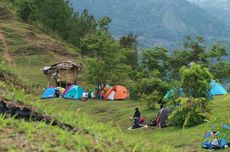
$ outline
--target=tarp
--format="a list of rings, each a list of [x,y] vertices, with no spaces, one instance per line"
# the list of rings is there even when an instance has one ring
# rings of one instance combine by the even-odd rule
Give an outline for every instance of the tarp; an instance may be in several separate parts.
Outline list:
[[[74,85],[75,86],[73,86],[64,94],[64,98],[71,99],[81,99],[82,95],[84,91],[84,89],[82,87]]]
[[[47,88],[44,92],[41,97],[41,99],[52,98],[56,97],[55,96],[55,92],[56,88],[52,88],[54,87],[50,88]]]
[[[210,91],[212,95],[224,95],[228,93],[226,89],[219,83],[215,82],[217,81],[212,80],[211,83],[211,90]]]

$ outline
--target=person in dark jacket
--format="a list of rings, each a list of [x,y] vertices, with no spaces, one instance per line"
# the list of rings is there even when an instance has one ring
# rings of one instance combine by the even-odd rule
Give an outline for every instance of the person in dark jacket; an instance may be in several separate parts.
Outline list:
[[[60,97],[60,93],[59,89],[56,88],[55,91],[55,98],[59,98]]]
[[[133,120],[134,124],[133,123],[132,129],[138,128],[142,127],[140,125],[140,120],[141,114],[138,108],[135,108],[135,112],[133,116]]]

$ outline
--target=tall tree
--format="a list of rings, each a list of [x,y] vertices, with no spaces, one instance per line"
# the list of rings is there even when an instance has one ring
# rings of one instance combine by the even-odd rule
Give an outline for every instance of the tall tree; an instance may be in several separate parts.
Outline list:
[[[134,68],[136,68],[138,63],[138,55],[137,50],[138,52],[137,45],[137,36],[131,33],[128,34],[128,35],[121,37],[119,41],[122,48],[123,46],[124,50],[124,54],[126,57],[125,63],[133,67]]]
[[[168,52],[165,48],[161,47],[154,47],[156,48],[146,49],[144,50],[143,55],[142,64],[145,69],[149,71],[158,70],[160,73],[161,77],[165,77],[168,69],[168,61],[169,57],[168,56]]]

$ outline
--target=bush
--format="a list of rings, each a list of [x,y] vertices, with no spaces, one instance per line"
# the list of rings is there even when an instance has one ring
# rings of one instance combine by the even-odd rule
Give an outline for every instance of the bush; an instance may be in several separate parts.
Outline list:
[[[210,83],[213,78],[213,75],[209,72],[208,68],[204,68],[197,64],[193,63],[189,68],[186,68],[185,66],[180,69],[181,80],[181,84],[184,92],[187,97],[200,98],[204,98],[208,99],[209,97],[209,92],[211,87]]]
[[[209,116],[208,110],[207,109],[207,105],[208,101],[204,98],[195,98],[197,99],[191,98],[178,98],[176,101],[177,105],[180,105],[178,106],[174,107],[173,112],[170,114],[169,119],[170,124],[174,126],[183,127],[189,127],[200,124],[206,120]]]
[[[154,109],[157,107],[155,107],[158,101],[160,100],[161,96],[160,96],[158,91],[154,91],[154,92],[148,95],[144,94],[141,96],[141,100],[145,102],[146,102],[147,107],[150,109]]]

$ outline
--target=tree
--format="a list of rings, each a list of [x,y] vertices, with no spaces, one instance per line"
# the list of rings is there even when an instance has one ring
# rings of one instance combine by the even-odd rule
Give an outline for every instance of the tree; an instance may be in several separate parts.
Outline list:
[[[87,34],[85,37],[80,40],[80,44],[81,54],[90,57],[94,57],[99,59],[97,60],[103,59],[107,57],[107,55],[111,55],[111,53],[116,52],[119,50],[115,50],[112,45],[116,45],[116,47],[120,47],[119,46],[107,32],[103,31],[98,31],[98,32],[90,34]]]
[[[191,59],[192,53],[190,51],[180,50],[175,50],[172,54],[169,59],[169,67],[171,68],[169,68],[171,72],[171,78],[174,79],[179,79],[179,71],[182,66],[186,66],[190,64],[188,63],[191,63],[190,57]]]
[[[230,77],[230,63],[226,61],[220,61],[215,64],[210,65],[210,67],[209,68],[211,73],[213,73],[214,77],[217,79],[222,80]]]
[[[112,21],[112,19],[110,17],[106,16],[104,17],[103,17],[98,21],[99,29],[103,31],[108,31],[108,27],[109,25]]]
[[[88,59],[86,64],[87,64],[85,76],[87,81],[93,83],[106,81],[111,84],[123,84],[127,81],[130,69],[130,66],[124,64],[125,57],[126,58],[122,52],[123,48],[120,47],[119,43],[115,40],[105,31],[99,31],[96,33],[92,34],[88,34],[85,38],[81,39],[81,46],[82,54],[87,56],[91,58],[89,59]]]
[[[37,8],[33,1],[31,0],[23,0],[19,2],[17,2],[18,7],[17,12],[17,13],[20,18],[27,22],[31,20],[33,20],[36,15]]]
[[[209,92],[211,87],[210,84],[211,80],[213,79],[213,75],[209,72],[208,68],[203,68],[199,65],[194,63],[188,68],[187,69],[184,65],[180,70],[181,80],[181,85],[183,89],[185,94],[187,97],[200,98],[204,98],[208,99]]]
[[[137,50],[138,52],[137,45],[137,36],[132,34],[133,33],[129,33],[128,35],[121,37],[119,41],[122,48],[123,46],[124,50],[124,54],[126,57],[125,63],[133,67],[134,68],[136,68],[138,63],[138,55]]]
[[[204,42],[204,38],[200,36],[197,36],[194,41],[191,37],[192,36],[187,36],[185,39],[184,44],[184,48],[188,50],[189,51],[191,51],[190,62],[194,62],[202,64],[206,64],[208,62],[207,60],[207,56],[205,50],[206,52],[206,48],[202,43]]]
[[[164,48],[160,47],[154,47],[156,48],[149,49],[145,49],[143,53],[143,57],[142,62],[143,67],[149,71],[156,70],[158,70],[160,72],[160,76],[163,77],[165,77],[168,69],[168,60],[169,58],[167,53],[169,52]]]
[[[223,56],[227,56],[228,54],[228,52],[226,46],[223,45],[219,43],[214,43],[211,48],[207,54],[208,54],[208,58],[214,59],[218,62],[219,62],[221,61]]]

